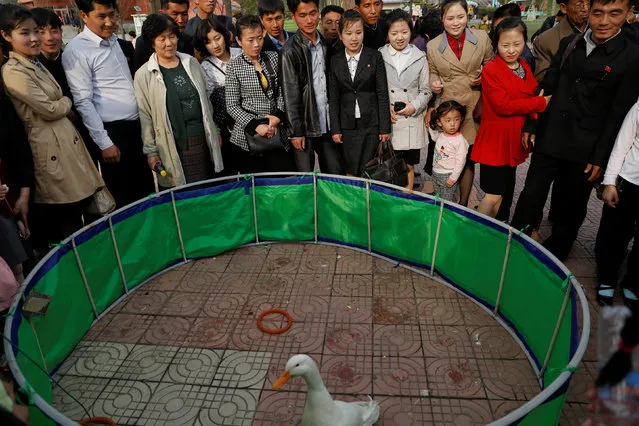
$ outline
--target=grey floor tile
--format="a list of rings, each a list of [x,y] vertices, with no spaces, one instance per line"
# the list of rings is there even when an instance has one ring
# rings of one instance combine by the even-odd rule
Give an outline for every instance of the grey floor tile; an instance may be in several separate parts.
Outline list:
[[[113,377],[118,379],[133,380],[160,381],[164,375],[179,348],[170,346],[141,345],[137,345],[132,349],[130,354],[120,367]]]
[[[253,420],[260,396],[260,390],[252,389],[229,389],[219,388],[215,392],[211,392],[207,397],[199,414],[196,426],[249,426],[253,424]]]
[[[93,405],[92,412],[94,416],[102,416],[110,418],[119,425],[132,424],[136,424],[149,402],[154,391],[157,387],[159,383],[112,379],[107,385],[106,388],[102,391]]]
[[[95,341],[89,342],[81,342],[69,356],[59,369],[58,373],[65,376],[73,376],[96,377],[109,378],[113,377],[117,370],[129,354],[134,345],[129,344]]]
[[[216,350],[193,348],[180,348],[170,365],[167,374],[162,381],[169,382],[199,385],[210,385],[212,382],[224,352],[223,350]]]
[[[265,379],[268,372],[271,356],[271,354],[266,352],[238,351],[227,350],[222,361],[219,366],[212,384],[216,387],[249,388],[258,389],[262,388]]]

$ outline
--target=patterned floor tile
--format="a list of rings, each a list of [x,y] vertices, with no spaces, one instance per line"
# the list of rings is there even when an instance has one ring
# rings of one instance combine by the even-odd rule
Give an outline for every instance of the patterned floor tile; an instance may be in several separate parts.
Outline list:
[[[428,381],[423,359],[415,358],[391,357],[373,357],[373,394],[378,395],[401,396],[413,396],[418,397],[429,391]]]
[[[418,318],[416,314],[416,307],[414,298],[404,299],[380,297],[375,297],[373,300],[372,310],[373,316],[373,322],[377,324],[418,324]]]
[[[126,299],[127,303],[123,307],[121,311],[122,312],[134,314],[155,315],[159,313],[171,295],[171,292],[153,291],[148,291],[144,288],[136,291]]]
[[[59,382],[61,387],[74,397],[78,402],[72,398],[59,387],[53,385],[52,405],[59,411],[72,420],[78,421],[90,417],[87,412],[102,392],[107,385],[109,379],[84,377],[64,376]]]
[[[253,426],[280,426],[284,425],[293,426],[299,425],[302,417],[304,408],[306,394],[299,392],[273,391],[262,391],[259,404],[255,414]]]
[[[372,320],[372,303],[370,298],[352,297],[342,297],[332,296],[330,303],[329,317],[332,322],[345,323],[354,323],[370,324]]]
[[[414,298],[414,293],[412,279],[409,274],[397,274],[393,273],[391,274],[376,274],[373,278],[373,294],[376,297],[391,298]]]
[[[236,249],[231,252],[234,256],[236,255],[247,256],[245,255],[252,256],[261,256],[265,257],[269,254],[271,247],[270,245],[256,245],[252,246],[243,247]]]
[[[139,419],[151,398],[154,391],[157,387],[158,383],[123,380],[109,380],[109,382],[104,390],[102,391],[93,405],[92,410],[93,416],[109,418],[118,424],[137,424]]]
[[[290,302],[288,297],[284,297],[277,295],[262,295],[253,293],[247,297],[247,300],[242,308],[241,313],[238,317],[240,319],[250,319],[256,321],[260,314],[271,309],[275,309],[288,310]],[[269,316],[268,321],[277,320],[274,316]]]
[[[372,297],[373,290],[372,289],[372,284],[373,280],[372,275],[336,275],[333,280],[332,296],[345,297]]]
[[[588,403],[585,397],[586,392],[593,387],[593,385],[599,373],[598,366],[598,362],[593,362],[585,361],[580,364],[578,371],[573,374],[569,386],[567,398],[567,402],[580,403]]]
[[[152,323],[149,327],[144,336],[140,342],[144,344],[159,345],[166,345],[179,346],[183,344],[186,338],[190,328],[194,320],[193,318],[179,317],[171,317],[165,316],[163,317],[155,317]]]
[[[373,398],[380,404],[380,418],[375,426],[437,426],[432,420],[430,401],[428,398],[414,398],[382,397]]]
[[[359,324],[335,323],[327,325],[325,341],[324,342],[324,354],[347,355],[372,355],[372,330],[371,325]]]
[[[172,346],[136,345],[131,351],[129,355],[119,368],[113,377],[119,379],[129,380],[160,381],[163,377],[179,348]]]
[[[463,318],[461,312],[461,304],[459,300],[453,299],[422,299],[416,298],[419,323],[426,326],[435,325],[463,325]]]
[[[331,296],[333,281],[338,277],[331,274],[297,274],[294,281],[292,295],[299,295],[324,296]]]
[[[176,293],[166,303],[160,314],[160,315],[171,316],[180,316],[184,317],[197,316],[201,313],[204,304],[207,299],[200,294],[194,293]]]
[[[244,306],[249,296],[245,294],[234,294],[220,295],[216,293],[205,297],[202,310],[200,314],[201,317],[220,318],[243,318]]]
[[[447,357],[460,358],[475,357],[472,343],[465,327],[460,326],[430,325],[421,327],[421,335],[424,348],[424,353],[426,357],[434,357],[443,358]]]
[[[100,340],[125,343],[137,343],[143,336],[156,317],[145,315],[138,315],[119,313],[113,319],[100,335]]]
[[[310,256],[331,256],[335,257],[338,251],[338,247],[334,246],[327,245],[321,244],[316,244],[310,243],[312,244],[303,244],[303,254]]]
[[[252,255],[247,255],[235,253],[234,254],[225,272],[246,273],[259,273],[264,265],[266,258],[266,254]]]
[[[588,411],[588,404],[570,403],[568,402],[564,404],[561,416],[560,421],[561,426],[582,426],[586,420],[594,417],[593,414]]]
[[[295,322],[310,322],[327,323],[329,316],[329,304],[330,296],[297,295],[292,295],[287,310],[293,318]]]
[[[290,296],[294,286],[295,276],[291,274],[265,274],[267,273],[258,275],[253,288],[252,294],[257,295],[271,295],[280,297],[285,299]]]
[[[500,419],[521,406],[526,402],[522,401],[514,401],[494,400],[490,400],[489,403],[491,407],[493,413],[493,417],[495,420]]]
[[[486,311],[475,303],[468,300],[463,300],[461,304],[462,312],[464,319],[466,325],[471,326],[500,326],[498,322]]]
[[[213,389],[207,397],[203,404],[197,420],[195,426],[251,426],[259,400],[260,394],[260,390],[244,389]]]
[[[437,397],[476,398],[486,398],[485,394],[476,360],[472,359],[446,358],[442,359],[438,359],[426,358],[426,366],[430,391],[430,395]]]
[[[192,270],[193,271],[188,272],[177,289],[179,292],[210,294],[216,292],[220,280],[223,274],[219,272],[212,272]]]
[[[529,400],[541,391],[540,386],[530,364],[527,360],[496,360],[484,359],[477,361],[486,392],[489,399],[504,399],[524,401]]]
[[[304,251],[306,244],[296,243],[274,243],[269,245],[269,256],[274,255],[281,255],[294,256],[298,255],[301,256]]]
[[[240,351],[228,350],[224,352],[224,357],[220,363],[212,383],[213,387],[222,387],[243,388],[258,389],[262,389],[270,364],[271,354],[266,352]]]
[[[312,256],[305,253],[302,257],[300,266],[299,273],[308,274],[334,274],[335,272],[336,256]]]
[[[239,321],[230,341],[228,347],[233,349],[271,352],[275,348],[284,353],[292,354],[303,353],[308,354],[321,353],[327,325],[323,323],[298,323],[294,321],[292,327],[287,332],[275,335],[265,333],[259,330],[254,320]],[[282,323],[272,324],[262,324],[269,328],[280,328]]]
[[[139,420],[137,425],[144,426],[193,426],[197,420],[199,412],[212,390],[208,387],[183,384],[160,383],[151,398]]]
[[[297,254],[277,254],[269,253],[262,267],[261,272],[268,274],[272,273],[283,274],[295,274],[299,268],[302,256],[301,253]]]
[[[375,257],[371,260],[373,260],[373,272],[375,275],[382,274],[407,274],[411,272],[405,268],[401,266],[396,262],[392,262],[379,258]]]
[[[264,390],[272,390],[272,385],[284,371],[287,362],[290,357],[295,355],[298,353],[291,353],[277,352],[272,355],[270,364],[266,380],[264,384]],[[304,379],[300,377],[292,377],[281,390],[289,392],[293,391],[300,392],[306,392],[307,386]],[[322,356],[321,354],[309,354],[319,368],[322,364],[321,362]]]
[[[322,358],[322,364],[320,368],[320,372],[325,385],[331,395],[338,394],[365,394],[367,395],[372,393],[372,377],[373,371],[371,358],[367,356],[347,356],[325,355]]]
[[[467,327],[476,355],[480,358],[521,359],[525,359],[525,355],[518,343],[513,338],[502,326],[481,326],[479,327]]]
[[[185,276],[187,272],[180,270],[171,270],[154,279],[148,283],[145,287],[146,290],[161,291],[171,291],[176,290]]]
[[[214,350],[195,348],[180,348],[171,362],[163,381],[168,382],[210,386],[213,379],[224,352],[223,350]]]
[[[421,336],[419,326],[413,325],[382,325],[374,324],[373,328],[374,332],[373,341],[373,355],[378,356],[395,357],[399,356],[404,357],[423,357]]]
[[[184,342],[184,345],[189,347],[210,348],[216,348],[223,349],[227,348],[235,327],[237,323],[237,319],[222,317],[216,318],[199,318],[195,319],[194,323],[190,329]]]
[[[227,253],[213,257],[201,259],[193,262],[190,270],[192,271],[211,272],[224,273],[232,257],[233,254]]]
[[[342,255],[341,253],[337,256],[336,269],[336,274],[372,274],[373,270],[372,263],[372,256],[359,252],[355,252],[350,255]]]
[[[82,342],[78,344],[74,350],[65,361],[58,370],[58,374],[72,376],[111,378],[127,357],[134,346],[133,344],[128,344],[94,341],[96,342]]]
[[[413,273],[412,277],[416,298],[451,298],[456,299],[461,297],[458,293],[445,285],[435,281],[427,277]]]
[[[83,337],[82,340],[85,341],[90,341],[99,340],[99,337],[104,330],[110,325],[111,321],[115,318],[116,314],[112,312],[109,312],[92,325],[91,327]],[[119,304],[126,304],[125,300]]]
[[[442,399],[431,398],[431,406],[434,424],[438,426],[457,426],[486,425],[492,421],[492,417],[489,403],[485,400]]]

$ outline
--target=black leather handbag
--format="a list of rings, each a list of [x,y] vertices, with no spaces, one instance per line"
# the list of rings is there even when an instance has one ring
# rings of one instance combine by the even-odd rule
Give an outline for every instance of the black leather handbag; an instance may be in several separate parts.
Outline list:
[[[268,151],[270,151],[283,148],[283,144],[280,135],[279,129],[274,136],[270,138],[255,133],[251,134],[245,131],[246,140],[248,145],[250,154],[253,155],[260,155]],[[259,124],[267,124],[269,123],[268,119],[262,119]]]
[[[408,168],[405,161],[402,156],[394,151],[390,142],[380,142],[376,156],[365,165],[362,177],[404,187],[408,184]]]

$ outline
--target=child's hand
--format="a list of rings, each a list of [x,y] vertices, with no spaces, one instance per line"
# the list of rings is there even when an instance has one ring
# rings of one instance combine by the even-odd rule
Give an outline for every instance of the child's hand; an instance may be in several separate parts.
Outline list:
[[[390,140],[390,134],[380,134],[379,136],[379,140],[382,142],[386,142]]]
[[[453,180],[453,179],[449,177],[446,181],[447,182],[445,182],[448,187],[452,187],[456,182],[456,180]]]
[[[391,103],[390,108],[390,112],[391,124],[396,124],[398,120],[396,114],[394,110],[394,107]]]
[[[435,109],[436,108],[428,108],[428,109],[425,115],[424,116],[424,124],[426,127],[430,127],[431,118],[432,114]]]
[[[334,143],[343,143],[342,138],[342,134],[335,134],[331,136],[333,137],[332,138]]]

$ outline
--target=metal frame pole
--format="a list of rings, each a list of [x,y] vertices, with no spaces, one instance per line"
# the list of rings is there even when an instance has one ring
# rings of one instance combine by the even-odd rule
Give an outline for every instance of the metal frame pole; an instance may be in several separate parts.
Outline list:
[[[252,188],[251,192],[252,192],[253,207],[254,221],[255,231],[255,235],[256,243],[260,243],[259,236],[258,226],[257,211],[256,203],[255,182],[255,176],[251,175]]]
[[[366,193],[367,215],[367,228],[368,236],[368,251],[370,252],[372,251],[371,226],[371,220],[370,197],[370,182],[366,180]]]
[[[540,370],[538,378],[542,379],[544,374],[546,370],[550,359],[555,346],[561,324],[562,323],[573,286],[572,280],[575,278],[571,275],[568,280],[568,284],[563,302],[558,318],[551,340],[549,346],[545,359]]]
[[[498,315],[498,312],[505,278],[512,240],[512,229],[513,228],[509,227],[508,239],[504,258],[501,276],[500,280],[499,287],[494,309],[493,311],[493,315]]]
[[[72,247],[83,283],[93,311],[96,319],[99,315],[93,299],[83,267],[77,248],[75,242],[75,237],[71,239]]]
[[[129,288],[128,290],[127,282],[123,268],[120,255],[119,250],[115,236],[112,221],[112,216],[108,216],[108,221],[112,242],[118,266],[126,295],[129,293]]]
[[[174,191],[170,191],[171,195],[172,204],[178,235],[180,245],[183,256],[183,259],[186,263],[187,259],[187,258],[183,240],[181,230],[176,204],[175,202]]]
[[[317,175],[313,173],[313,179],[314,201],[314,240],[317,244],[318,240],[318,225],[317,204]]]
[[[438,243],[443,214],[444,206],[444,202],[445,201],[441,200],[440,209],[436,233],[432,259],[431,266],[430,277],[433,278],[435,271],[435,265]]]

